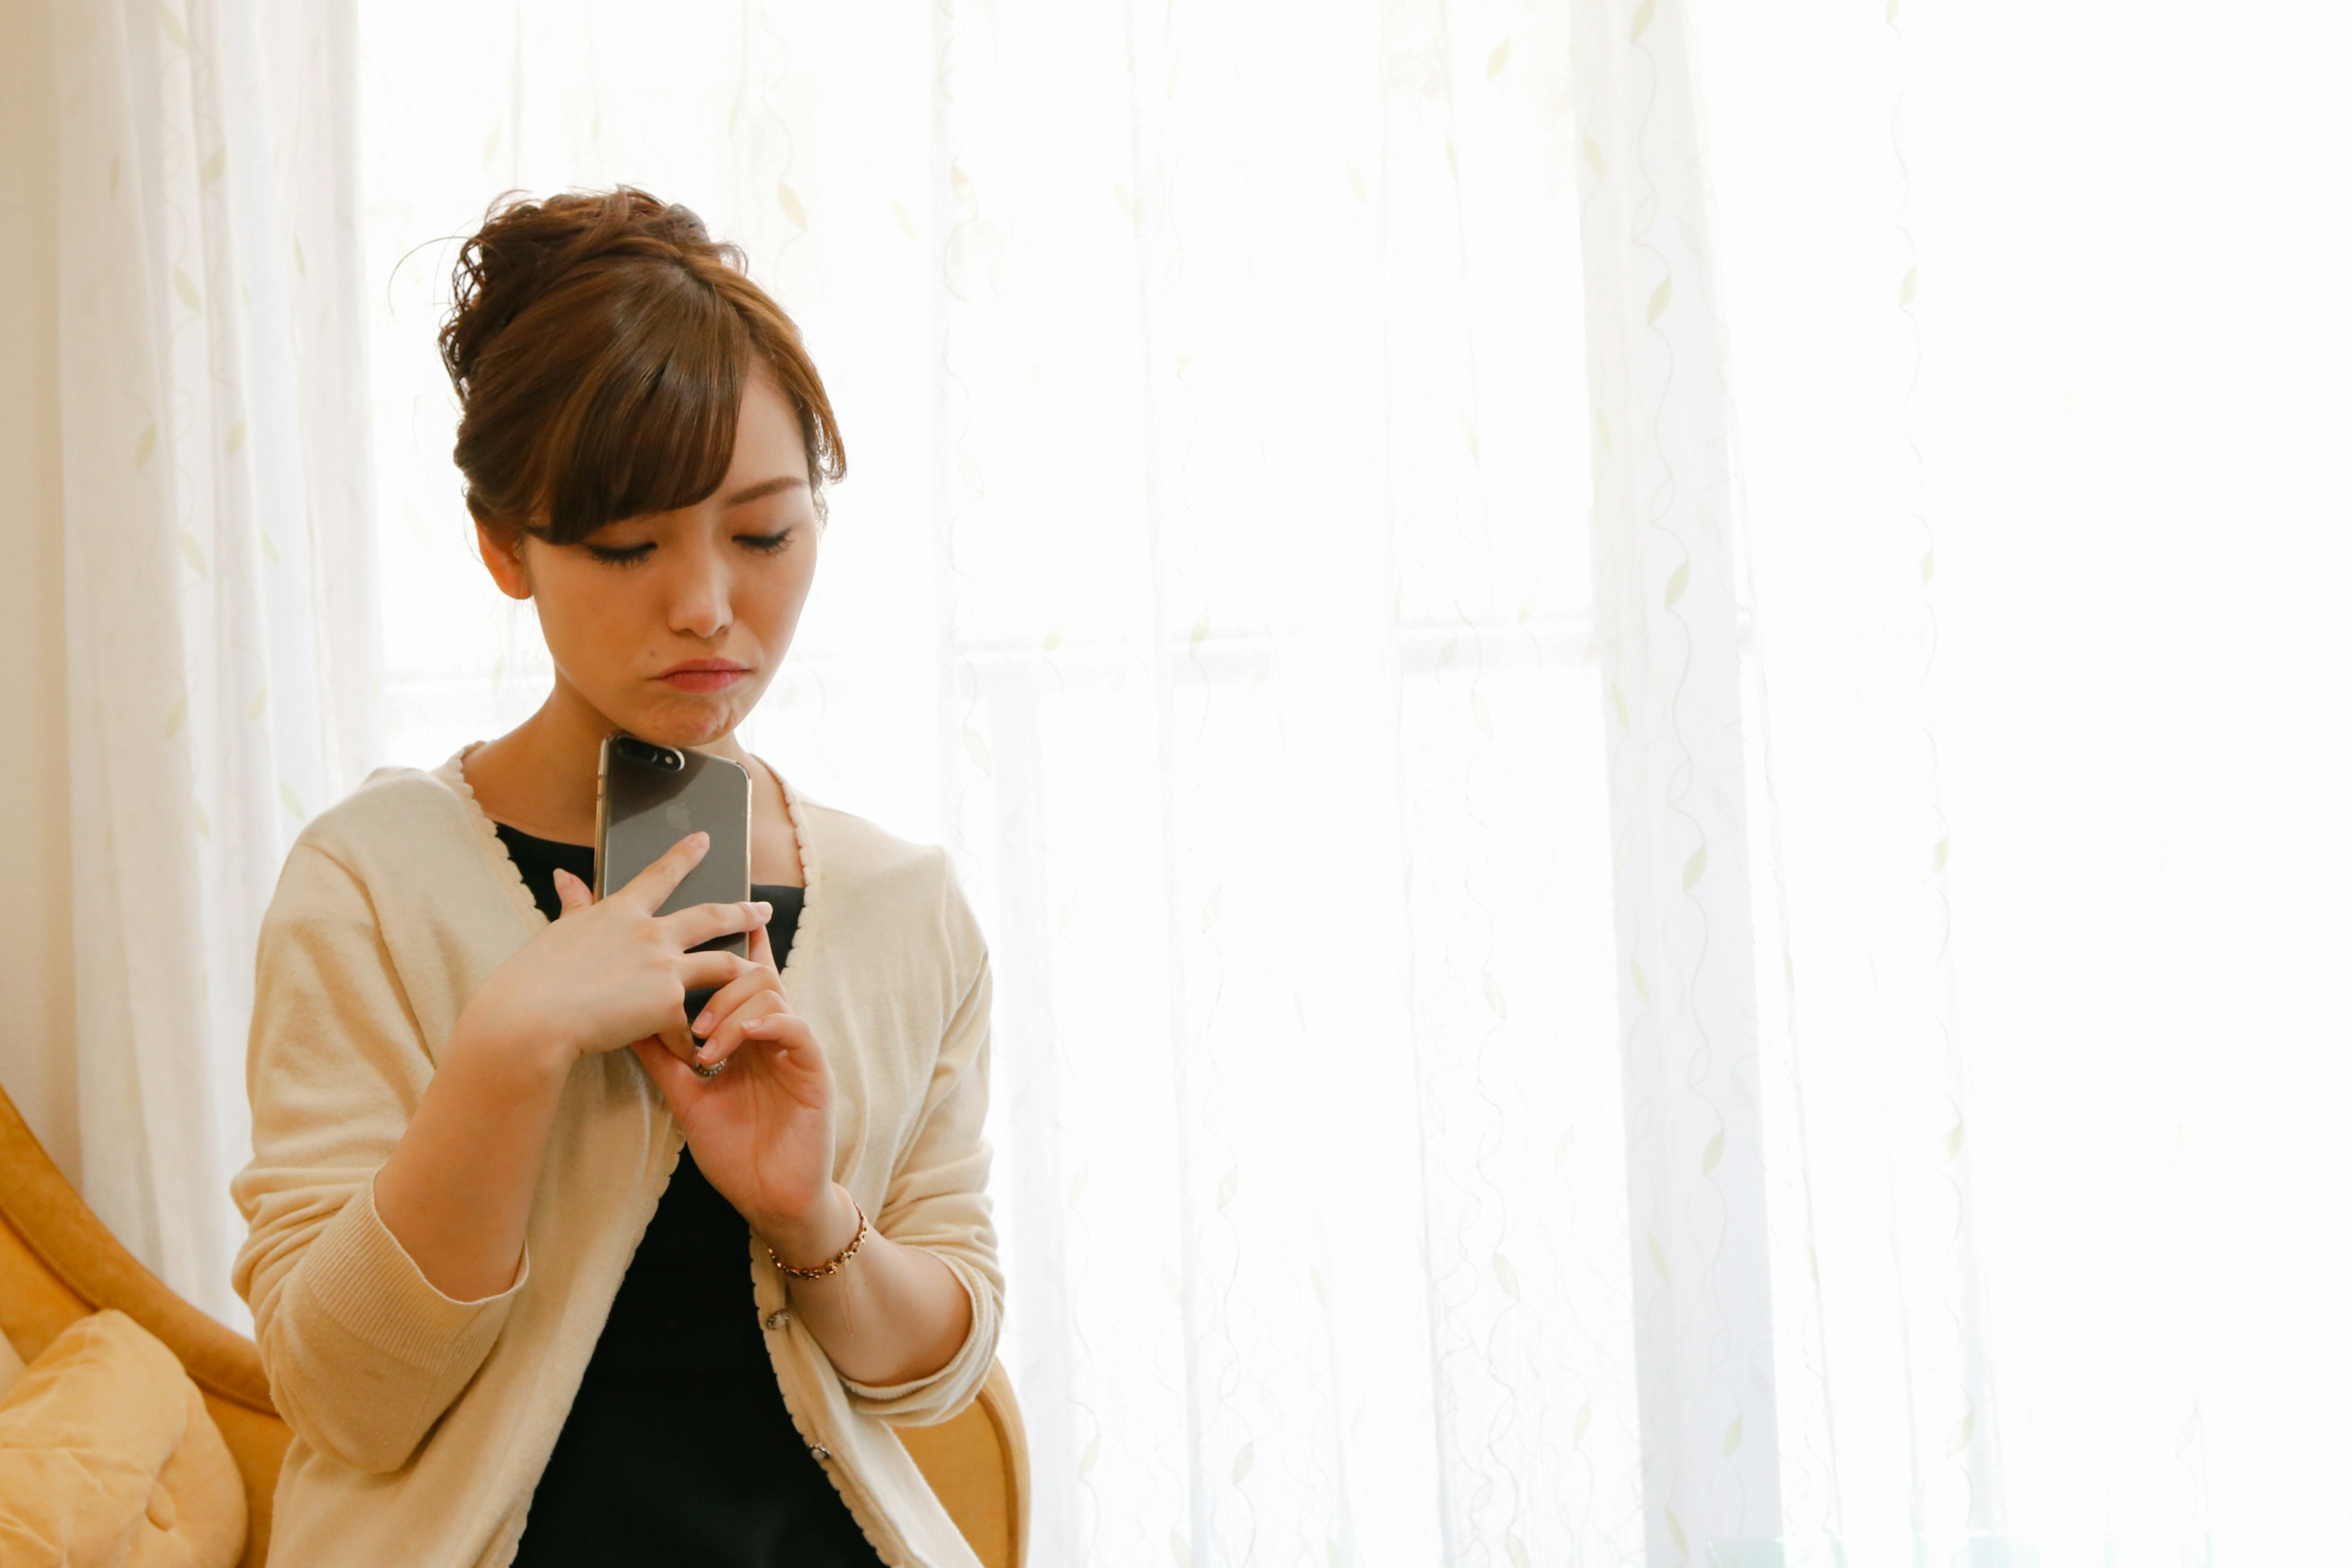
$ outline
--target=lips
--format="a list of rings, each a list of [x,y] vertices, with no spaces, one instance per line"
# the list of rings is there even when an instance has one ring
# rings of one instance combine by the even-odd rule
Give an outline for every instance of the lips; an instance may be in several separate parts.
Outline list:
[[[751,672],[750,668],[731,660],[720,659],[695,659],[682,662],[663,671],[656,679],[675,690],[688,693],[705,694],[719,691],[746,678]]]

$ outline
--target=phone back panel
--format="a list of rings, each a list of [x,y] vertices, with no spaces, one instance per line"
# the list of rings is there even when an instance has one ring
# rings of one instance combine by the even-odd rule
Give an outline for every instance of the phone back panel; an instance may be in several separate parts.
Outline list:
[[[706,902],[740,902],[750,899],[751,783],[743,768],[725,759],[615,735],[605,740],[600,763],[596,893],[600,899],[621,889],[689,833],[699,830],[710,835],[710,849],[656,911],[662,914]],[[740,933],[702,945],[748,954],[748,939]]]

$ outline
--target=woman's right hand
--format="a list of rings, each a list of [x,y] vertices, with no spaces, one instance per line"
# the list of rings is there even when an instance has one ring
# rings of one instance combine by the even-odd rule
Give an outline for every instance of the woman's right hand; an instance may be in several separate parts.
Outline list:
[[[762,902],[701,904],[662,916],[655,912],[708,850],[709,836],[698,832],[679,841],[625,887],[599,901],[577,878],[559,869],[554,875],[563,913],[501,965],[466,1006],[457,1027],[460,1037],[502,1051],[541,1056],[551,1070],[566,1071],[577,1058],[656,1038],[672,1052],[691,1058],[696,1044],[688,1035],[683,1003],[688,988],[724,986],[751,967],[748,960],[729,952],[688,951],[714,938],[764,927],[772,910]]]

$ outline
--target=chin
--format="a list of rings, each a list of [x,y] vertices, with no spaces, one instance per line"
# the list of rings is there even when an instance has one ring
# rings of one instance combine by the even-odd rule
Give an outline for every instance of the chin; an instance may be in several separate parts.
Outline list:
[[[707,747],[727,738],[747,715],[751,704],[699,699],[673,697],[651,705],[631,715],[614,718],[617,727],[644,740],[675,747],[696,749]]]

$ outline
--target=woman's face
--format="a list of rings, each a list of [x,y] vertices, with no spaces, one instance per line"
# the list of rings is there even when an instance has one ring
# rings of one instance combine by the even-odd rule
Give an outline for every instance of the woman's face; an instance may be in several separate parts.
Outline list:
[[[702,748],[725,737],[746,717],[772,679],[791,643],[815,571],[819,536],[802,431],[789,402],[764,371],[747,379],[730,467],[717,492],[693,507],[614,521],[576,544],[552,544],[524,533],[504,540],[482,531],[483,557],[503,591],[532,600],[560,681],[614,727],[663,744]]]

